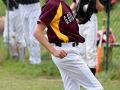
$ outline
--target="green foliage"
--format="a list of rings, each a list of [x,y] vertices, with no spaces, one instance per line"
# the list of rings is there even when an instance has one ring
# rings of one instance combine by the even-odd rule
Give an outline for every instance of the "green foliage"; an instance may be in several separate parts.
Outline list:
[[[44,76],[49,76],[49,78],[52,77],[59,77],[60,75],[58,69],[52,61],[53,60],[45,61],[43,60],[41,64],[31,65],[30,65],[28,60],[25,61],[25,62],[13,60],[14,59],[11,59],[7,60],[2,61],[1,65],[0,63],[1,69],[2,69],[6,72],[14,73],[15,74],[20,75],[31,76],[35,77]]]
[[[6,6],[4,4],[2,0],[0,0],[0,17],[5,15]]]
[[[51,60],[51,55],[49,51],[48,53],[48,50],[41,45],[40,44],[41,50],[41,59],[44,60]]]
[[[98,30],[101,30],[102,28],[103,20],[101,19],[106,18],[107,20],[107,12],[106,14],[105,10],[102,11],[96,14],[97,16],[98,26]],[[104,30],[106,30],[106,29],[107,23],[106,25],[107,21],[105,24]]]
[[[0,33],[0,58],[2,63],[2,60],[5,60],[7,57],[7,49],[3,41],[3,35],[4,34]]]

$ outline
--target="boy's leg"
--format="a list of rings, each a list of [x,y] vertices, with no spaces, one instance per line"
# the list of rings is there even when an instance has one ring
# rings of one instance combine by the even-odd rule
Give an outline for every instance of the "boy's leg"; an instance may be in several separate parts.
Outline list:
[[[5,20],[4,29],[3,36],[5,45],[11,50],[13,57],[13,58],[18,57],[18,54],[15,48],[15,42],[12,36],[14,28],[13,27],[13,23],[11,18],[13,14],[12,13],[14,12],[10,11],[9,12],[9,17],[8,16],[8,11],[6,11],[6,18],[10,18],[9,19],[9,21],[7,19]],[[9,26],[8,25],[9,22]],[[9,32],[8,30],[9,28]]]
[[[63,82],[65,89],[66,90],[80,90],[80,87],[78,83],[77,83],[73,80],[65,73],[64,74],[64,70],[63,72],[59,67],[59,71],[60,71]]]
[[[61,59],[57,57],[52,56],[52,58],[54,62],[57,66],[59,69],[60,67],[60,72],[64,72],[62,73],[61,74],[61,75],[63,79],[64,84],[64,86],[66,82],[66,84],[65,88],[69,87],[73,88],[75,85],[75,87],[80,85],[86,89],[89,90],[103,90],[103,87],[102,86],[92,73],[88,67],[82,59],[79,53],[79,49],[76,45],[76,47],[72,47],[72,44],[70,43],[66,43],[65,45],[65,42],[62,46],[62,47],[55,46],[56,49],[63,49],[67,51],[68,52],[67,56],[62,59]],[[64,76],[66,74],[65,78],[66,77],[68,77],[64,79]],[[70,79],[71,77],[71,81]],[[72,90],[71,88],[70,90]],[[75,82],[72,82],[73,81]]]

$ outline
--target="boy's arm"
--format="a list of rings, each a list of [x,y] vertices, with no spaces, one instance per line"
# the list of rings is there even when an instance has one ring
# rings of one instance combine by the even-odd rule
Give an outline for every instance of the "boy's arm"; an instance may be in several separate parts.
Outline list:
[[[38,24],[37,24],[33,34],[34,36],[39,42],[40,43],[52,54],[56,57],[58,57],[62,59],[63,58],[67,55],[67,52],[64,50],[56,50],[48,41],[44,35],[43,31],[45,30],[46,26],[44,23],[40,23]]]
[[[103,6],[100,2],[99,0],[96,0],[96,7],[98,11],[102,11],[103,10]]]
[[[73,2],[70,7],[70,8],[73,12],[76,8],[76,4],[77,3]],[[77,17],[76,20],[78,24],[81,23],[81,22]]]
[[[71,10],[74,11],[76,7],[76,3],[74,2],[73,2],[70,7]]]

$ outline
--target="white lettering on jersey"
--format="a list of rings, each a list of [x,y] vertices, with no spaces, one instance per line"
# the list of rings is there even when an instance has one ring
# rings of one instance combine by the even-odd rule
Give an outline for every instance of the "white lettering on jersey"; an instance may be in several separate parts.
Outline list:
[[[68,24],[74,20],[74,19],[73,15],[69,12],[66,17],[65,15],[64,18],[64,19],[67,24]]]
[[[69,22],[67,18],[66,17],[65,15],[64,18],[64,19],[67,24],[69,24]]]

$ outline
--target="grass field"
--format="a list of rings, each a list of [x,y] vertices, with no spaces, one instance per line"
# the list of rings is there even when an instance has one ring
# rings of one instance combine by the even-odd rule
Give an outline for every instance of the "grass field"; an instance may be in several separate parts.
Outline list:
[[[13,60],[5,60],[1,62],[0,67],[0,90],[64,90],[63,84],[59,73],[57,68],[53,62],[51,61],[53,60],[42,60],[42,63],[38,65],[31,66],[27,60],[24,62],[17,61]],[[120,82],[119,81],[120,79],[112,79],[114,80],[109,79],[109,75],[104,72],[104,70],[99,70],[101,71],[96,74],[96,78],[100,81],[104,88],[104,90],[120,90],[120,85],[119,87]],[[82,88],[81,88],[81,90],[86,90]]]
[[[10,52],[9,59],[8,58],[8,50],[5,45],[3,41],[3,35],[4,34],[0,33],[0,90],[64,90],[63,82],[62,82],[59,71],[58,70],[54,63],[52,62],[50,53],[42,46],[40,46],[41,48],[41,53],[42,63],[38,65],[33,65],[33,66],[29,64],[29,56],[27,48],[26,51],[25,62],[17,61],[13,59],[11,54]],[[106,73],[105,74],[104,67],[105,63],[103,59],[103,53],[102,51],[102,55],[100,67],[100,71],[96,74],[96,78],[100,81],[104,88],[104,90],[120,90],[120,72],[116,64],[117,63],[112,63],[116,66],[113,67],[117,70],[115,71],[110,71]],[[105,11],[101,11],[103,12],[97,14],[98,20],[98,29],[100,30],[102,27],[102,18],[107,18],[107,13],[106,15]],[[5,7],[1,0],[0,3],[0,16],[4,16],[5,14]],[[72,0],[65,0],[67,4],[71,5]],[[40,0],[41,2],[41,6],[44,4],[45,0]],[[117,58],[119,61],[119,54],[118,57],[114,58],[115,59]],[[85,89],[81,87],[81,90],[85,90]],[[111,16],[114,17],[114,15]]]

